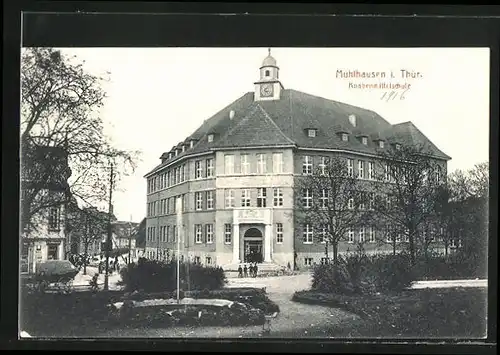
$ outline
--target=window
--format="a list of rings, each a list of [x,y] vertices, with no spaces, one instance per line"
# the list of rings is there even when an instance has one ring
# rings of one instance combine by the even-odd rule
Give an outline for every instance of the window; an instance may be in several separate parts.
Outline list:
[[[248,154],[241,154],[240,156],[241,174],[245,175],[250,173],[250,165],[248,157]]]
[[[195,192],[195,206],[196,210],[202,210],[203,206],[203,199],[202,192]]]
[[[182,197],[182,210],[183,212],[187,211],[188,207],[187,209],[187,194],[183,194]]]
[[[375,238],[374,229],[373,227],[369,227],[368,232],[368,242],[373,243],[375,243]]]
[[[242,190],[241,199],[241,207],[249,207],[251,206],[250,195],[250,189],[244,189]]]
[[[180,182],[184,182],[186,180],[185,177],[185,165],[183,164],[180,168]]]
[[[359,179],[363,179],[364,177],[364,162],[361,160],[359,160],[358,163],[358,177]]]
[[[322,208],[326,208],[328,207],[329,191],[326,189],[322,189],[322,193],[320,197],[320,207]]]
[[[225,224],[224,227],[224,240],[225,244],[231,244],[232,238],[232,225],[230,224]]]
[[[190,148],[193,148],[195,143],[194,139],[193,141],[192,139],[190,142]]]
[[[267,172],[266,163],[266,154],[257,154],[257,173],[261,174],[265,174]]]
[[[328,159],[329,158],[321,156],[323,157],[320,157],[320,162],[318,166],[319,166],[320,171],[320,175],[324,176],[325,174],[326,176],[326,167],[328,163]]]
[[[273,153],[273,172],[276,173],[282,173],[283,171],[283,154],[281,153]]]
[[[171,172],[169,169],[167,172],[167,179],[166,184],[167,182],[167,187],[170,187],[172,185],[171,180]]]
[[[167,225],[166,228],[166,240],[164,241],[169,242],[170,240],[170,234],[171,232],[170,225]]]
[[[328,239],[328,234],[329,226],[327,225],[322,225],[320,231],[320,239],[321,243],[326,243]]]
[[[437,183],[441,182],[441,171],[440,167],[436,167],[435,171],[435,175],[436,181]]]
[[[200,224],[195,224],[195,243],[202,243],[202,225]]]
[[[265,188],[258,188],[257,191],[258,191],[257,200],[257,207],[266,207],[267,191],[267,189]]]
[[[208,256],[207,256],[205,260],[206,265],[211,265],[212,263],[212,257]]]
[[[373,162],[369,162],[368,165],[368,179],[372,180],[376,179],[375,178],[374,163]]]
[[[307,257],[308,258],[304,258],[304,265],[307,266],[311,266],[313,263],[313,258]]]
[[[235,206],[235,201],[234,190],[225,190],[225,207],[228,208],[234,208]]]
[[[368,138],[366,137],[362,137],[362,143],[363,145],[367,145],[368,141]]]
[[[210,143],[213,142],[214,138],[214,135],[213,134],[209,134],[207,138],[208,138],[208,142]]]
[[[176,242],[177,240],[178,234],[178,230],[176,225],[173,225],[172,230],[173,231],[172,242]]]
[[[194,259],[194,264],[199,264],[197,265],[201,264],[201,260],[199,256],[195,256]]]
[[[306,224],[304,225],[303,236],[303,243],[306,244],[312,244],[313,242],[313,228],[310,224]]]
[[[308,129],[308,137],[316,137],[316,130],[314,129]]]
[[[352,159],[347,159],[348,172],[348,176],[350,177],[354,177],[354,160]]]
[[[166,239],[166,226],[162,226],[162,232],[161,230],[162,237],[162,241],[164,242],[168,241]]]
[[[348,243],[354,243],[354,230],[351,228],[349,228],[348,231]]]
[[[354,208],[354,197],[353,199],[352,197],[348,199],[348,209],[353,210]]]
[[[268,77],[270,76],[270,71],[269,70],[265,70],[265,76]]]
[[[368,209],[370,210],[374,210],[375,198],[375,193],[373,192],[369,192],[368,195]]]
[[[214,162],[212,158],[206,160],[206,177],[213,177],[214,175]]]
[[[396,243],[400,243],[402,239],[401,236],[402,236],[401,232],[398,232],[396,236]]]
[[[234,155],[225,155],[225,174],[234,174]]]
[[[359,209],[361,210],[365,210],[366,208],[366,192],[362,191],[361,191],[358,193],[359,197]]]
[[[184,145],[182,145],[182,152],[185,152],[186,148],[186,146]]]
[[[391,207],[392,203],[392,196],[389,194],[387,194],[386,197],[386,208],[388,211]]]
[[[206,193],[207,205],[207,209],[213,209],[214,207],[214,191],[207,191]]]
[[[359,230],[359,241],[360,243],[364,243],[365,241],[365,227],[361,227]]]
[[[386,182],[387,182],[391,180],[390,167],[388,164],[385,164],[384,168],[385,170],[384,178]]]
[[[303,174],[306,175],[311,175],[312,173],[312,157],[310,156],[303,156]]]
[[[393,239],[392,234],[392,230],[390,226],[388,224],[385,229],[386,241],[388,243],[392,243]]]
[[[303,189],[303,206],[304,208],[308,208],[312,207],[312,190],[310,189]]]
[[[278,188],[274,188],[273,195],[273,204],[275,207],[279,207],[283,206],[283,193],[282,189]]]
[[[213,239],[214,231],[213,224],[208,224],[204,227],[206,227],[206,243],[208,244],[212,244],[214,237]]]
[[[276,242],[280,244],[283,243],[283,224],[281,223],[277,223],[276,226]]]
[[[342,141],[348,141],[348,134],[346,133],[342,133],[341,135]]]
[[[201,163],[201,160],[197,160],[196,162],[195,160],[195,179],[201,179],[203,176],[203,171]]]
[[[379,148],[384,148],[384,141],[380,140],[379,143]]]

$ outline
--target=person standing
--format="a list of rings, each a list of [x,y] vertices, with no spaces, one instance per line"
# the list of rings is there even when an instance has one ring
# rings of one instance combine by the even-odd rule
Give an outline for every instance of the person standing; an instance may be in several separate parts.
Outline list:
[[[253,277],[254,271],[253,265],[251,263],[249,266],[249,276],[252,277]]]
[[[253,268],[254,273],[254,277],[257,277],[258,269],[257,263],[256,262]]]
[[[238,270],[238,277],[241,278],[243,277],[243,270],[241,266],[242,265],[239,265]]]
[[[248,269],[246,264],[245,263],[243,270],[245,279],[247,276],[248,278]]]

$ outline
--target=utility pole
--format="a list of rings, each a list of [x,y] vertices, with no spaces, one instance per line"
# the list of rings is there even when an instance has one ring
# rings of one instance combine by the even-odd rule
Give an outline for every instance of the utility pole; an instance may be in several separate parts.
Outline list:
[[[111,224],[112,206],[112,201],[113,181],[114,177],[113,174],[113,164],[111,164],[110,179],[109,201],[108,212],[108,223],[107,238],[105,248],[106,257],[105,274],[104,290],[108,291],[109,287],[109,261],[110,251],[112,232]]]

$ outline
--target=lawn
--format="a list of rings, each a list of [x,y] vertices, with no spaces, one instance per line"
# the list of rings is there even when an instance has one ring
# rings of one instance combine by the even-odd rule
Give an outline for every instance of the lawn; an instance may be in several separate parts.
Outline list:
[[[334,337],[376,337],[419,338],[481,338],[486,335],[487,313],[487,288],[447,288],[445,289],[430,289],[408,290],[395,294],[388,294],[353,296],[348,296],[307,291],[299,291],[294,294],[293,301],[319,305],[326,305],[347,310],[361,316],[361,320],[350,324],[338,325],[328,330],[328,335]]]
[[[98,336],[109,330],[131,327],[153,327],[166,328],[177,325],[208,326],[218,325],[231,326],[235,325],[260,324],[264,323],[264,315],[273,312],[279,312],[279,307],[267,297],[266,293],[259,289],[245,288],[247,289],[231,289],[195,291],[185,292],[185,297],[216,299],[227,299],[244,304],[236,304],[232,307],[206,307],[192,306],[182,307],[178,310],[168,306],[156,306],[135,308],[119,314],[109,304],[133,299],[137,301],[156,299],[168,299],[172,297],[172,292],[162,293],[141,293],[127,294],[122,290],[93,293],[89,291],[75,292],[67,295],[55,293],[22,292],[21,305],[21,328],[33,336],[84,336],[91,337]]]

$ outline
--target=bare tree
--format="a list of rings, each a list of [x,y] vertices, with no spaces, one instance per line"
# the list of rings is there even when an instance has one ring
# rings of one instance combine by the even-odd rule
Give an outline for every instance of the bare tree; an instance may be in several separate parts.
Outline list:
[[[138,153],[124,151],[113,148],[103,131],[103,122],[97,113],[103,105],[106,96],[101,86],[105,79],[85,72],[82,63],[76,63],[74,58],[70,58],[51,48],[27,48],[22,51],[21,66],[21,145],[22,191],[22,228],[32,224],[32,217],[39,211],[49,206],[67,203],[71,196],[92,206],[105,200],[108,187],[107,171],[112,162],[124,175],[133,170]],[[46,160],[39,152],[49,148],[60,151],[67,163],[62,165],[56,160]],[[55,180],[62,180],[63,194],[46,193],[48,186],[52,186]],[[36,163],[33,158],[42,158]],[[61,175],[60,169],[64,169],[65,174]]]
[[[295,184],[294,191],[296,203],[295,216],[299,223],[309,225],[317,233],[321,234],[325,242],[325,256],[328,260],[328,248],[331,244],[333,251],[333,262],[338,263],[338,248],[339,242],[346,239],[350,229],[364,222],[368,216],[368,192],[363,191],[363,187],[359,180],[349,174],[346,160],[338,156],[327,157],[323,164],[318,166],[312,174],[301,176]]]
[[[445,173],[437,160],[432,156],[427,148],[422,146],[393,145],[379,153],[379,160],[380,169],[378,169],[377,178],[381,183],[375,184],[377,188],[376,210],[383,223],[390,224],[401,234],[403,239],[407,241],[408,250],[413,264],[416,260],[417,247],[425,247],[429,239],[429,235],[421,233],[435,216],[435,206],[434,202],[437,197],[438,188],[442,183],[442,178]]]

